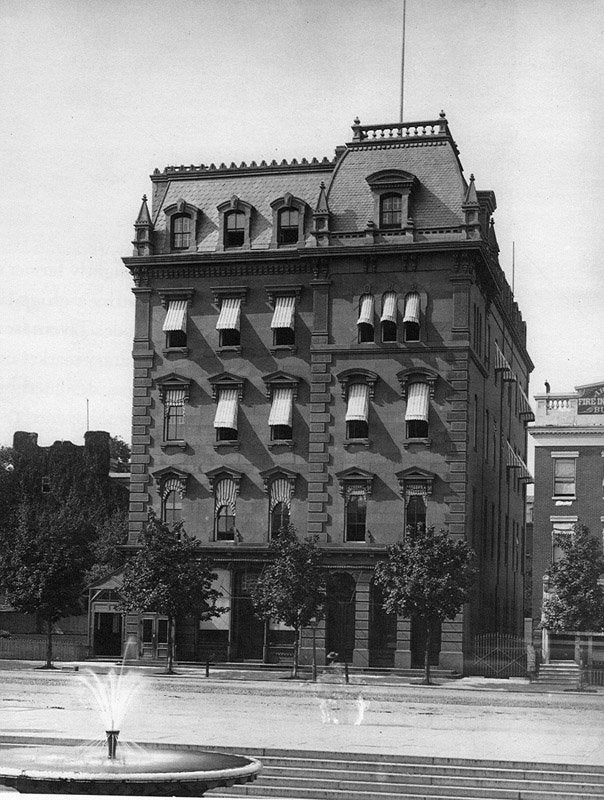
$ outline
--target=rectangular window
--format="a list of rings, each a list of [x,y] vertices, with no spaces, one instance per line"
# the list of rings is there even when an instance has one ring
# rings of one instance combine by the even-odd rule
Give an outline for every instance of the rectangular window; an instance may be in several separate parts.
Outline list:
[[[238,404],[238,391],[234,388],[225,388],[220,390],[214,423],[217,436],[217,441],[229,442],[238,440],[237,426]]]
[[[478,430],[478,396],[474,395],[473,415],[472,426],[472,446],[475,451],[477,450]]]
[[[576,458],[553,458],[553,469],[554,481],[553,492],[555,497],[574,497],[576,494]]]
[[[293,346],[295,343],[295,330],[294,326],[295,314],[295,304],[296,300],[295,296],[278,296],[275,300],[274,312],[271,322],[271,328],[273,332],[273,346]]]
[[[507,514],[505,517],[504,542],[504,565],[507,566],[509,561],[509,518]]]
[[[165,412],[165,424],[164,437],[165,441],[184,440],[184,405],[166,405]]]
[[[571,538],[573,534],[574,522],[554,522],[552,530],[552,562],[556,562],[562,559],[565,553],[565,545]]]
[[[345,513],[345,529],[346,541],[351,542],[364,542],[366,537],[366,499],[364,490],[360,490],[350,489],[347,495]]]
[[[413,383],[408,387],[407,404],[405,417],[407,438],[427,438],[429,428],[428,423],[430,395],[430,389],[427,383],[418,383]]]
[[[292,440],[293,390],[287,386],[273,389],[272,403],[268,422],[270,429],[271,441]]]
[[[349,385],[347,408],[345,420],[346,424],[346,435],[347,439],[368,439],[369,392],[369,385],[358,383]]]
[[[186,332],[187,322],[187,299],[169,300],[168,308],[163,326],[163,330],[166,334],[166,348],[187,347],[187,336]]]
[[[495,556],[495,506],[493,502],[491,505],[491,530],[490,553],[490,557],[492,561]]]

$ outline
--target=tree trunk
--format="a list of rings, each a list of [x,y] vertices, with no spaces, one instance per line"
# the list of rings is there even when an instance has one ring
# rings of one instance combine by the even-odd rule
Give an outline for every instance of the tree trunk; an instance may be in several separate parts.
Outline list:
[[[294,648],[293,659],[292,678],[298,678],[299,647],[300,641],[300,628],[295,628],[295,635]]]
[[[425,653],[424,654],[424,683],[429,685],[431,683],[430,676],[430,649],[432,633],[432,627],[431,622],[427,619],[426,624]]]
[[[166,674],[173,674],[174,646],[173,628],[174,622],[173,617],[168,617],[167,636],[167,659]]]
[[[46,636],[47,634],[46,643],[46,658],[45,669],[53,669],[52,658],[52,620],[49,616],[46,621],[47,625]]]

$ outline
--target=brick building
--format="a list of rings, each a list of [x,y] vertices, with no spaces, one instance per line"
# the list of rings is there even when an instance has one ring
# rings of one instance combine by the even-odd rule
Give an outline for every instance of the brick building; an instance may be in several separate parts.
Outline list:
[[[130,535],[133,546],[151,507],[170,522],[181,518],[214,560],[229,611],[214,621],[181,620],[177,630],[177,658],[196,660],[213,651],[217,658],[275,660],[291,642],[292,632],[259,622],[252,613],[250,590],[266,558],[268,541],[288,521],[303,535],[317,534],[330,575],[326,618],[315,633],[320,658],[333,649],[357,665],[408,666],[421,662],[423,632],[415,620],[393,619],[383,612],[372,578],[375,563],[411,522],[426,522],[471,542],[479,558],[480,582],[474,600],[455,621],[444,625],[433,658],[443,667],[460,668],[475,632],[522,629],[526,423],[532,416],[526,394],[532,364],[526,350],[526,328],[499,263],[492,217],[496,204],[494,192],[476,190],[473,175],[467,182],[445,115],[433,121],[390,125],[353,125],[351,142],[336,148],[333,159],[169,167],[152,173],[152,210],[144,199],[135,226],[134,255],[123,260],[135,281],[134,387]],[[128,623],[143,657],[156,657],[165,638],[165,620],[148,615]]]
[[[540,622],[545,578],[550,564],[561,555],[554,543],[555,533],[571,534],[574,524],[579,521],[586,525],[594,536],[602,540],[604,524],[604,382],[576,387],[575,392],[561,393],[548,393],[534,396],[537,404],[535,425],[530,427],[530,432],[535,441],[535,487],[533,525],[533,623],[535,631]]]

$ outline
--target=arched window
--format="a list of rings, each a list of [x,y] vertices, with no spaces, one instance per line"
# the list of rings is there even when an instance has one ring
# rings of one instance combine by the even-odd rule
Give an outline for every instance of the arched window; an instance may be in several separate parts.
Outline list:
[[[374,341],[374,297],[370,294],[364,294],[359,301],[359,315],[357,323],[358,333],[358,339],[359,343]]]
[[[290,207],[285,207],[278,212],[278,244],[297,244],[299,236],[299,227],[300,215],[297,209]]]
[[[270,516],[270,535],[271,539],[275,538],[281,530],[288,527],[290,519],[290,513],[288,505],[284,502],[277,502],[272,508]]]
[[[397,342],[397,297],[396,293],[391,291],[384,294],[382,298],[381,332],[382,336],[382,343]]]
[[[404,338],[406,342],[414,342],[420,340],[420,305],[421,307],[420,295],[416,292],[410,292],[405,299],[405,308],[403,321],[404,333]]]
[[[179,492],[175,490],[170,490],[168,492],[163,500],[162,507],[162,521],[171,527],[182,520],[182,499]]]
[[[380,228],[391,229],[400,229],[402,226],[402,199],[400,194],[383,194],[380,199]]]
[[[244,244],[245,232],[246,214],[241,211],[232,211],[225,214],[224,243],[224,247],[239,247]]]
[[[171,248],[174,250],[184,250],[189,248],[192,227],[190,214],[177,214],[172,217],[171,232]]]
[[[234,540],[235,534],[235,515],[230,505],[221,505],[216,509],[215,524],[215,538],[219,541],[230,541]]]
[[[415,494],[410,496],[407,503],[405,524],[406,528],[410,527],[414,529],[420,524],[425,527],[426,523],[426,507],[424,495]]]

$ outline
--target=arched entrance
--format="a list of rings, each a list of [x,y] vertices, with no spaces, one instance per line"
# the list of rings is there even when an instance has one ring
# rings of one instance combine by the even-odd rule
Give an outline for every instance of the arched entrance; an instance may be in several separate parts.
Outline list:
[[[395,653],[397,641],[397,619],[396,614],[388,614],[383,607],[383,596],[380,586],[372,580],[370,586],[369,613],[369,665],[375,667],[395,667]]]
[[[333,652],[337,653],[340,660],[352,662],[355,639],[355,613],[356,585],[352,576],[347,573],[337,573],[331,575],[327,582],[327,590],[325,628],[325,640],[326,654]]]

